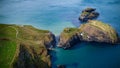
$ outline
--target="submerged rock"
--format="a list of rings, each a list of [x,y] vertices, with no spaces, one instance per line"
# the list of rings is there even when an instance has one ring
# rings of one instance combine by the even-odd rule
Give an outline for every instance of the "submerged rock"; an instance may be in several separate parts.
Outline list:
[[[66,68],[65,65],[57,65],[57,68]]]
[[[85,22],[89,20],[91,20],[97,18],[99,15],[99,13],[95,11],[97,9],[91,8],[87,8],[83,10],[79,18],[80,21]]]
[[[79,43],[81,41],[96,42],[101,42],[113,44],[117,43],[118,39],[118,37],[117,33],[111,26],[100,21],[94,20],[89,20],[88,23],[84,24],[83,24],[78,28],[71,28],[67,28],[67,30],[69,29],[69,32],[68,30],[67,32],[65,28],[64,30],[61,34],[60,37],[60,41],[58,47],[61,47],[65,49],[70,47],[76,44],[77,43]]]

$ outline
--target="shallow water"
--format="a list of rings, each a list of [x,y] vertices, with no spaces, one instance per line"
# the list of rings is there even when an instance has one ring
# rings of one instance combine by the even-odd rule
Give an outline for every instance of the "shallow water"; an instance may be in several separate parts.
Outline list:
[[[60,35],[61,31],[66,27],[79,27],[79,26],[81,23],[78,19],[80,13],[83,9],[87,7],[91,7],[96,8],[100,15],[98,19],[109,24],[116,29],[120,36],[120,21],[119,23],[120,17],[120,0],[51,0],[53,1],[47,0],[0,0],[0,23],[17,24],[21,24],[21,25],[25,24],[32,25],[35,27],[42,29],[46,29],[52,31],[56,36]],[[64,50],[60,48],[56,48],[54,52],[51,53],[53,54],[52,61],[52,67],[55,68],[55,65],[59,64],[63,64],[67,65],[67,68],[120,68],[120,45],[115,45],[115,46],[107,44],[103,44],[93,43],[82,42],[82,43],[76,45],[69,50]]]

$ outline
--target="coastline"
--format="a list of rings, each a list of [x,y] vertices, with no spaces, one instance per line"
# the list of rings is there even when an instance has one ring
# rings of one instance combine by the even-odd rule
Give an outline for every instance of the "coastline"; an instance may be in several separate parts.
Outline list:
[[[91,7],[96,8],[96,12],[99,12],[100,16],[96,19],[104,22],[110,25],[115,29],[119,36],[120,38],[120,21],[120,13],[119,11],[120,1],[116,0],[108,0],[104,1],[94,0],[96,1],[90,0],[71,0],[67,1],[63,0],[55,0],[51,1],[47,0],[46,1],[38,0],[32,1],[34,0],[18,0],[14,1],[8,0],[2,0],[0,3],[0,24],[5,24],[16,25],[16,24],[21,26],[22,28],[24,24],[25,25],[30,25],[38,29],[47,30],[53,33],[55,36],[56,37],[60,36],[61,32],[67,27],[68,28],[70,27],[75,28],[79,28],[80,25],[85,23],[78,20],[79,17],[83,10],[84,9],[87,7]],[[52,48],[53,46],[50,47],[49,50],[43,48],[43,53],[42,53],[40,48],[38,47],[34,48],[35,44],[34,46],[33,42],[27,42],[23,40],[24,44],[22,44],[22,46],[26,46],[21,49],[22,54],[23,53],[28,55],[27,56],[30,56],[31,53],[33,57],[39,52],[45,57],[41,59],[45,61],[47,61],[41,65],[43,65],[43,66],[47,64],[45,63],[50,61],[45,59],[49,58],[50,60],[51,58],[51,63],[47,63],[49,64],[53,67],[51,68],[57,68],[57,66],[64,65],[67,67],[65,68],[100,68],[119,68],[120,66],[120,43],[116,44],[103,43],[97,42],[86,42],[81,40],[79,43],[75,44],[71,47],[70,48],[65,50],[62,48],[55,47],[59,45],[57,44],[55,45],[54,48]],[[12,47],[7,46],[1,47],[0,50],[4,51],[6,51],[4,52],[0,52],[0,55],[5,54],[10,54],[5,56],[7,57],[1,56],[0,56],[2,59],[0,61],[5,59],[6,57],[11,58],[10,56],[15,53],[12,52],[17,48],[13,47],[17,44],[13,42],[16,40],[14,40],[11,42],[11,37],[7,39],[7,38],[0,37],[0,41],[1,45],[5,45],[8,44]],[[8,28],[11,29],[5,32],[10,35],[14,35],[12,38],[13,39],[17,37],[19,37],[19,32],[16,33],[15,29],[14,29],[10,27]],[[40,34],[36,33],[38,34],[33,37],[35,38],[39,38],[41,37],[36,37]],[[28,35],[33,33],[28,30]],[[38,43],[40,42],[33,39],[36,42],[34,43]],[[25,38],[29,38],[31,37],[27,37],[27,33]],[[29,48],[30,45],[34,47]],[[9,63],[10,60],[6,61]],[[58,43],[59,38],[58,40],[57,38],[57,42]],[[7,53],[5,53],[7,51],[10,51]],[[9,48],[10,49],[5,49],[5,48]],[[2,34],[0,33],[0,35],[4,35]],[[20,50],[18,47],[18,51]],[[29,40],[26,41],[30,41],[30,38]],[[36,63],[34,64],[37,64],[37,60]],[[23,64],[21,63],[20,63],[21,65]],[[30,44],[25,44],[28,43]],[[25,56],[26,58],[26,55],[24,55]],[[32,59],[35,60],[34,58]],[[29,66],[29,61],[28,64]],[[1,62],[0,65],[2,64]],[[28,49],[27,47],[28,45]]]

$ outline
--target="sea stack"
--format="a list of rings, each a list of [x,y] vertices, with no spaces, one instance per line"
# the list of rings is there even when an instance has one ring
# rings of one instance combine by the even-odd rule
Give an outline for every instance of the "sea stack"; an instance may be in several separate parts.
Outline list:
[[[83,22],[88,22],[86,21],[91,20],[97,18],[99,15],[99,13],[95,11],[97,9],[91,8],[87,8],[83,10],[79,18],[80,21]]]

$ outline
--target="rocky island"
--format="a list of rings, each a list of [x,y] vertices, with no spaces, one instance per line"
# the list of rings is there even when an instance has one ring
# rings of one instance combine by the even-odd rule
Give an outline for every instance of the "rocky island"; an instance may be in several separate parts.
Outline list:
[[[76,44],[77,43],[82,42],[80,41],[95,42],[107,43],[114,44],[118,42],[118,37],[117,33],[111,26],[100,21],[94,20],[89,20],[87,23],[83,24],[78,28],[65,28],[63,32],[61,33],[60,37],[60,41],[58,47],[61,47],[65,49],[70,47]]]
[[[97,9],[91,8],[87,8],[83,10],[79,18],[80,21],[85,22],[89,20],[91,20],[97,18],[99,15],[99,13],[95,11]]]
[[[5,68],[51,68],[51,64],[50,55],[48,54],[48,50],[46,50],[50,47],[53,47],[54,46],[56,42],[55,43],[55,38],[54,33],[53,35],[50,31],[46,30],[43,30],[37,29],[29,25],[17,26],[19,25],[14,25],[0,24],[0,43],[1,41],[0,46],[0,58],[3,58],[0,61],[0,67]]]

